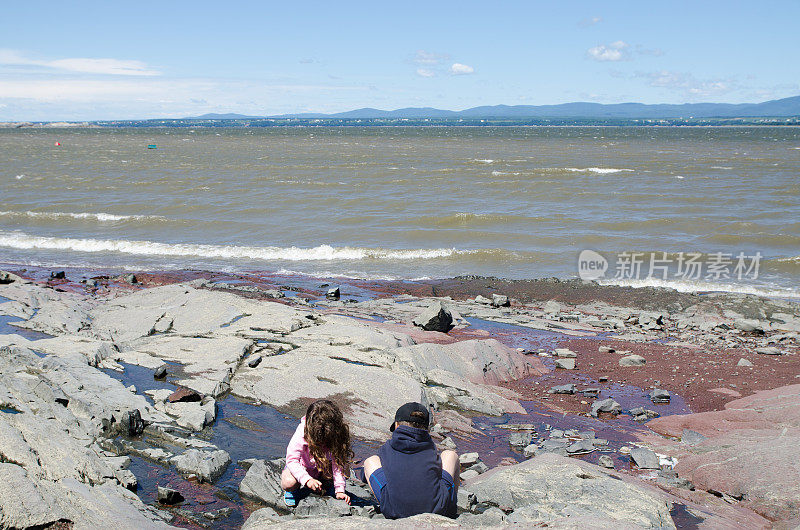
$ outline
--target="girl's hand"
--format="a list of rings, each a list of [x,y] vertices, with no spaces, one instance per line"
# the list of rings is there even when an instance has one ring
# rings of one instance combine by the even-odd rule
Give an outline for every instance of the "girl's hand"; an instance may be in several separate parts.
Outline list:
[[[337,499],[342,500],[343,500],[349,505],[351,501],[349,496],[344,492],[337,492],[335,496],[336,496]]]
[[[305,486],[309,488],[311,490],[316,493],[321,493],[322,491],[322,485],[321,481],[318,480],[313,478],[311,478],[306,482]]]

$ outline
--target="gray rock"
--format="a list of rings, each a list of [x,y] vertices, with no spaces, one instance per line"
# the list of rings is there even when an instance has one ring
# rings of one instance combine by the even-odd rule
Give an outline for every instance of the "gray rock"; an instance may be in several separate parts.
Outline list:
[[[571,444],[566,447],[566,452],[569,454],[586,454],[591,452],[595,450],[594,442],[590,439],[584,439]]]
[[[339,300],[340,298],[341,292],[340,294],[340,289],[338,286],[329,289],[326,294],[326,298],[330,300]]]
[[[478,463],[480,460],[479,454],[476,452],[470,452],[468,453],[464,453],[459,456],[459,462],[462,468],[468,468]]]
[[[575,394],[576,384],[566,384],[552,387],[547,393],[554,394]]]
[[[524,447],[532,443],[533,437],[533,433],[529,432],[514,432],[509,435],[509,444],[514,447]]]
[[[457,503],[459,510],[466,512],[471,511],[473,507],[477,504],[477,499],[475,495],[469,491],[462,487],[460,487],[457,492]]]
[[[203,451],[196,449],[188,449],[182,454],[175,456],[170,459],[170,463],[180,472],[184,474],[195,474],[201,482],[214,482],[222,475],[231,461],[229,454],[224,450]]]
[[[523,451],[523,455],[528,458],[530,458],[536,456],[538,447],[534,444],[529,444],[528,446],[524,447]]]
[[[479,474],[486,473],[489,469],[487,465],[484,462],[480,461],[474,465],[469,468],[469,470],[471,470],[475,471]]]
[[[427,331],[436,331],[446,333],[453,327],[453,318],[451,312],[439,302],[434,302],[431,306],[426,309],[412,321],[414,325],[422,328]]]
[[[277,524],[283,521],[280,514],[270,507],[265,507],[257,510],[252,513],[242,526],[242,530],[256,530],[265,526],[269,526]]]
[[[508,296],[504,295],[492,294],[492,301],[491,305],[494,307],[506,307],[510,306],[510,300]]]
[[[748,319],[738,319],[734,321],[734,327],[739,330],[746,332],[764,332],[760,322],[758,320]]]
[[[557,314],[561,312],[561,306],[557,301],[551,300],[544,304],[543,310],[547,314]]]
[[[169,505],[173,505],[182,502],[184,499],[183,495],[178,491],[167,487],[157,486],[157,494],[158,502]]]
[[[53,279],[64,279],[66,278],[65,273],[65,271],[55,271],[50,273],[50,278]]]
[[[246,474],[239,485],[239,492],[242,496],[262,502],[268,506],[284,511],[286,507],[282,500],[283,492],[280,486],[280,479],[281,473],[285,465],[285,459],[277,459],[269,461],[259,460],[254,460],[248,469]]]
[[[776,347],[762,347],[760,348],[756,348],[755,351],[757,354],[768,355],[780,355],[782,354],[781,350]]]
[[[253,368],[257,367],[261,362],[263,358],[262,355],[258,354],[253,354],[247,358],[246,363],[248,367]]]
[[[492,302],[492,300],[488,298],[481,295],[477,295],[474,300],[476,303],[486,305],[490,305]]]
[[[563,517],[582,516],[598,517],[614,521],[621,527],[675,528],[669,513],[669,504],[658,492],[637,486],[630,482],[611,477],[599,467],[582,461],[549,454],[545,454],[516,465],[497,468],[474,479],[470,484],[470,488],[480,503],[511,508],[515,512],[508,517],[511,523],[513,516],[521,517],[518,522],[529,525],[553,522]]]
[[[610,456],[606,455],[601,455],[598,459],[598,464],[602,467],[609,469],[614,469],[615,465],[613,460]]]
[[[452,438],[448,436],[449,437],[445,437],[440,443],[440,446],[444,448],[444,449],[448,449],[452,450],[456,449],[456,445]]]
[[[467,469],[469,470],[462,471],[460,476],[461,480],[466,481],[478,476],[479,474],[476,470],[472,469]]]
[[[604,413],[618,414],[622,411],[622,407],[616,401],[611,398],[607,398],[607,399],[595,401],[592,405],[591,410],[591,416],[598,417],[599,413],[603,412]]]
[[[312,494],[300,500],[294,510],[295,517],[312,517],[319,516],[331,518],[349,516],[351,515],[351,508],[346,502],[330,497],[323,497]]]
[[[623,367],[640,366],[644,365],[646,363],[646,359],[639,355],[632,355],[626,356],[619,359],[619,366]]]
[[[162,379],[166,377],[167,373],[167,366],[166,364],[162,364],[162,365],[156,368],[153,375],[155,379]]]
[[[577,354],[573,351],[567,348],[557,348],[553,351],[557,357],[564,358],[576,358]]]
[[[608,346],[601,346],[603,345],[599,346],[598,351],[601,353],[612,353],[616,352],[615,348]]]
[[[630,456],[632,461],[641,469],[660,469],[659,458],[651,449],[639,447],[631,449]]]
[[[575,358],[560,358],[555,360],[555,367],[559,369],[571,370],[575,369],[576,363]]]
[[[126,283],[133,284],[137,284],[139,283],[137,277],[133,274],[132,273],[124,276],[123,279]]]
[[[142,434],[145,426],[144,422],[138,409],[133,409],[135,410],[127,411],[122,414],[120,424],[123,434],[133,437]]]
[[[0,285],[7,285],[12,283],[17,280],[16,279],[17,277],[5,271],[0,271]]]
[[[567,456],[566,448],[569,443],[569,441],[565,439],[557,439],[550,438],[540,443],[537,449],[536,453],[554,453],[563,456]]]
[[[654,403],[670,403],[670,395],[669,391],[662,389],[654,389],[649,393],[650,400]]]
[[[754,365],[752,362],[744,358],[740,358],[737,364],[737,366],[742,367],[753,367]]]

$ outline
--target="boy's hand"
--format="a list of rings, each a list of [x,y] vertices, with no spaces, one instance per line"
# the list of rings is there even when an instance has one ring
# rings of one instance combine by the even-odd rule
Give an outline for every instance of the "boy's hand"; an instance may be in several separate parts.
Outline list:
[[[321,481],[318,480],[313,478],[311,478],[306,482],[305,486],[309,488],[311,490],[316,493],[321,493],[322,491],[322,485]]]
[[[335,496],[336,496],[337,499],[343,500],[349,505],[351,501],[349,495],[348,495],[344,492],[337,492]]]

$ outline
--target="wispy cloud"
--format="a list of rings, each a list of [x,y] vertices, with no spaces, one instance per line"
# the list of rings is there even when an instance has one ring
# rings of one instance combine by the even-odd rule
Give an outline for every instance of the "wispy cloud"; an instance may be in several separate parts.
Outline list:
[[[603,62],[610,61],[617,61],[628,60],[630,57],[630,45],[623,41],[619,40],[608,44],[595,46],[587,50],[587,55],[594,60]]]
[[[581,27],[589,27],[597,24],[603,21],[602,17],[598,16],[594,16],[592,17],[584,18],[577,24]]]
[[[153,69],[143,62],[135,60],[123,60],[108,58],[66,58],[51,60],[44,60],[32,58],[18,51],[9,49],[0,49],[0,65],[7,66],[28,66],[58,71],[105,75],[134,76],[155,76],[161,73]]]
[[[450,59],[450,55],[444,53],[430,52],[423,50],[418,50],[413,59],[413,63],[420,65],[439,66]]]
[[[416,71],[417,75],[428,78],[433,77],[436,75],[434,71],[429,69],[423,68],[418,68]]]
[[[454,75],[466,75],[473,74],[475,71],[473,67],[465,64],[459,63],[453,63],[450,67],[450,73]]]
[[[699,97],[707,97],[725,94],[742,88],[736,78],[720,78],[700,79],[691,73],[662,70],[653,72],[636,72],[633,77],[645,80],[649,86],[679,92],[689,99],[695,99]]]

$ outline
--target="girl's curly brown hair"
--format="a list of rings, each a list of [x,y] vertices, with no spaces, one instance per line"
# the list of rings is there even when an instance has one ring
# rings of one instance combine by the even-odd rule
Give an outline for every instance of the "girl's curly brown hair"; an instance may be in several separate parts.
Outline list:
[[[324,477],[332,478],[332,463],[328,457],[329,452],[333,459],[347,477],[349,473],[350,463],[354,455],[351,446],[349,426],[344,420],[342,412],[331,400],[318,400],[309,405],[306,414],[306,420],[304,436],[317,468]]]

